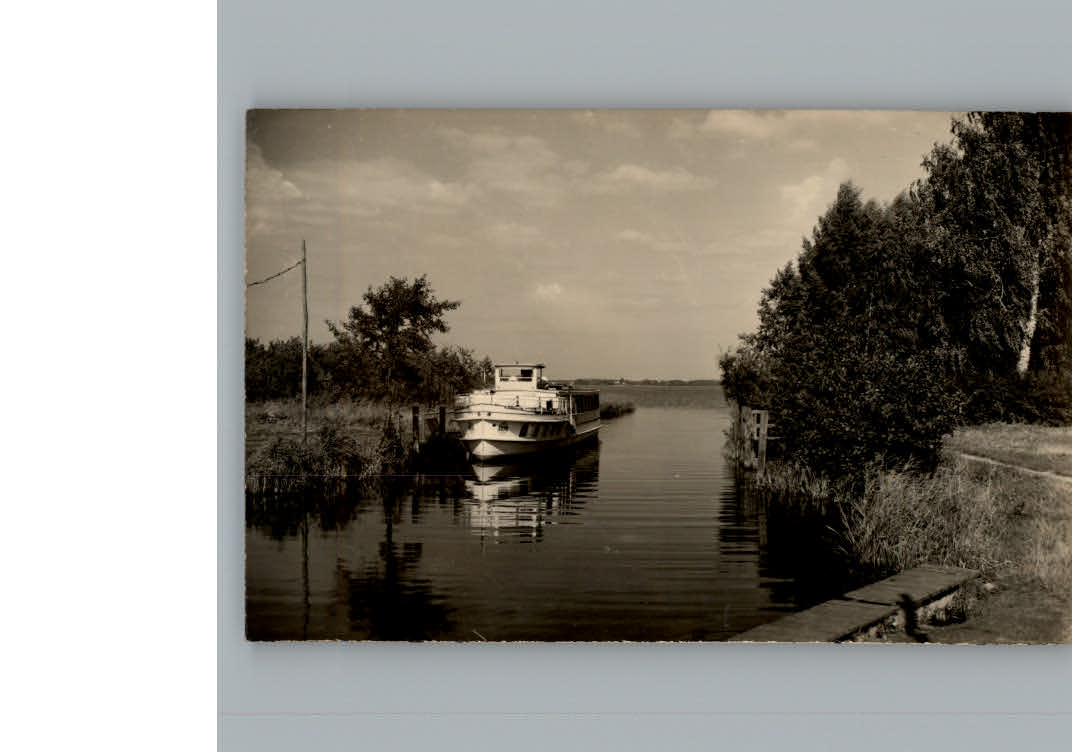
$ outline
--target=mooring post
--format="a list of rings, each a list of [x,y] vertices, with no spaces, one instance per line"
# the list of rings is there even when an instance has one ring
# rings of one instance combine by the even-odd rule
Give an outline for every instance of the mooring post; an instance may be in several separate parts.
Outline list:
[[[742,460],[741,429],[741,405],[735,406],[733,426],[733,439],[734,457],[737,467],[740,467]]]
[[[420,446],[420,405],[415,405],[411,407],[412,419],[412,433],[414,450],[419,450]]]
[[[754,416],[750,407],[742,405],[740,411],[740,432],[742,453],[741,454],[741,463],[745,468],[750,469],[754,468],[755,459],[754,446],[753,441],[755,437]]]
[[[757,411],[759,418],[758,457],[758,472],[762,474],[765,466],[769,418],[769,412],[766,410]]]
[[[439,405],[439,433],[441,436],[446,434],[446,405]]]

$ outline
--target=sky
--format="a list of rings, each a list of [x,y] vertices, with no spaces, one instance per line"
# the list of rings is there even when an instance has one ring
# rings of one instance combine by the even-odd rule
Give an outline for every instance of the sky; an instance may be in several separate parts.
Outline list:
[[[436,338],[440,345],[459,345],[498,362],[545,362],[548,378],[718,379],[717,358],[757,325],[756,311],[762,291],[778,269],[795,258],[844,181],[851,180],[867,198],[886,203],[924,174],[920,163],[935,143],[948,143],[951,113],[899,111],[257,110],[248,114],[246,164],[246,284],[279,272],[300,259],[302,240],[307,243],[310,340],[331,342],[325,321],[343,321],[369,287],[379,287],[391,277],[427,277],[438,298],[462,302],[446,319],[451,331]],[[264,342],[301,335],[301,275],[297,269],[246,291],[246,334]]]

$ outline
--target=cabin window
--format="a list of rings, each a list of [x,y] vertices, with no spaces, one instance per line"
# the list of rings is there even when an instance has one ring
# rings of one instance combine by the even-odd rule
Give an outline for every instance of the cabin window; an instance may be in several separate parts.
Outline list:
[[[519,437],[526,437],[529,428],[529,424],[523,423],[520,428]]]
[[[501,382],[532,382],[538,379],[543,370],[536,367],[524,367],[515,365],[502,367],[498,368],[498,380]]]
[[[508,431],[509,429],[509,424],[507,423],[500,423],[499,426],[499,431],[501,432]]]

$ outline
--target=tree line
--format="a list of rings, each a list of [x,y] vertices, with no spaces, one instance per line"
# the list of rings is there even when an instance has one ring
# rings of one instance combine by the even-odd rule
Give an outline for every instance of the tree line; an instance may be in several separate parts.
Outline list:
[[[492,376],[492,363],[488,357],[478,360],[470,350],[455,346],[436,346],[432,340],[433,333],[447,333],[446,312],[456,309],[461,303],[437,299],[425,275],[414,280],[392,277],[378,288],[368,287],[361,304],[352,307],[345,322],[325,322],[334,342],[309,345],[307,387],[308,394],[332,399],[347,397],[385,402],[389,404],[443,402],[485,384]],[[299,337],[264,344],[247,336],[245,346],[245,381],[247,402],[301,397],[302,343]]]
[[[574,385],[596,386],[603,385],[627,385],[658,386],[718,386],[719,382],[714,379],[692,379],[688,380],[676,379],[635,379],[613,378],[580,378],[572,380]]]
[[[935,146],[922,162],[926,174],[887,205],[865,200],[853,184],[844,183],[794,260],[778,272],[761,294],[758,329],[741,337],[737,348],[720,356],[726,398],[774,412],[782,448],[791,459],[832,475],[845,475],[876,459],[934,465],[943,435],[958,425],[1002,420],[1063,423],[1072,418],[1072,115],[1047,113],[974,113],[952,121],[952,142]]]

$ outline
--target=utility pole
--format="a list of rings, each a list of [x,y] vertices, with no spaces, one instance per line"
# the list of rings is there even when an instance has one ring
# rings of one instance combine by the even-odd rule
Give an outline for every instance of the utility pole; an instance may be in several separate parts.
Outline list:
[[[306,243],[303,237],[302,244],[302,289],[303,339],[302,374],[302,423],[303,445],[306,441],[307,435],[307,364],[308,342],[308,312],[307,289],[307,262]]]

